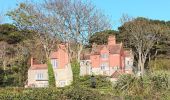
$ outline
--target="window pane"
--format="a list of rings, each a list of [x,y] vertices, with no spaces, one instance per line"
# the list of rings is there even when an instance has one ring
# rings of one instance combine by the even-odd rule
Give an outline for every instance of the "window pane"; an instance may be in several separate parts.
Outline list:
[[[53,67],[53,68],[57,68],[57,64],[58,66],[57,61],[56,59],[52,59],[51,62],[51,63]]]
[[[37,73],[36,76],[36,80],[43,80],[43,73]]]
[[[108,54],[104,53],[106,54],[101,54],[101,58],[105,58],[104,59],[108,58]]]

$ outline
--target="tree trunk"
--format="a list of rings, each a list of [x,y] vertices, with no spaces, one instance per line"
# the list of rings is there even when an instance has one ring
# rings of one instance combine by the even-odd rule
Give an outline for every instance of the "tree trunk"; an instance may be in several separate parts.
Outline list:
[[[141,65],[141,71],[142,77],[144,74],[144,70],[145,72],[144,67],[144,62],[142,62]]]
[[[69,61],[70,61],[74,60],[72,58],[72,54],[73,52],[71,48],[70,42],[68,42],[68,51]]]
[[[3,65],[3,69],[5,72],[6,68],[6,61],[4,57]]]
[[[138,56],[138,72],[141,72],[141,53],[139,53]]]
[[[138,64],[138,72],[140,72],[143,77],[144,73],[144,67],[145,63],[146,59],[145,61],[146,58],[143,58],[141,53],[139,53]]]
[[[80,59],[81,53],[83,49],[83,45],[81,44],[79,44],[79,48],[77,52],[77,61],[80,62]]]

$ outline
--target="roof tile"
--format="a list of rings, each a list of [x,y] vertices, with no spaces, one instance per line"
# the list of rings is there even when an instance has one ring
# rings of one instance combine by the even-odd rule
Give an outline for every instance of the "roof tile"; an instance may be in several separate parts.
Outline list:
[[[48,69],[47,64],[35,64],[31,66],[30,69],[32,70],[43,69],[47,69],[47,67]]]

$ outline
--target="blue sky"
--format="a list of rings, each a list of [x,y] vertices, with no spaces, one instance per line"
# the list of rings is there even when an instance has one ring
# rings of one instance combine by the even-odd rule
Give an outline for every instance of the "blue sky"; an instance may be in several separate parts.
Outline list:
[[[116,29],[120,24],[120,19],[123,14],[128,14],[129,16],[138,17],[144,17],[153,19],[166,20],[170,20],[170,0],[92,0],[93,4],[104,13],[110,17],[112,25],[113,25],[113,29]],[[16,7],[18,2],[24,1],[22,0],[0,0],[0,12],[2,13],[6,13],[7,11],[12,9]],[[12,21],[5,17],[4,20],[5,23],[11,23]],[[34,1],[42,1],[40,0],[31,0]]]

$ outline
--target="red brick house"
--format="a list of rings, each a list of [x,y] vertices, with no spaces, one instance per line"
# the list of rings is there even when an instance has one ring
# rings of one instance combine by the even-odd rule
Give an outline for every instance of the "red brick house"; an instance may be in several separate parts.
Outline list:
[[[84,53],[81,55],[81,59],[80,66],[81,66],[80,71],[80,75],[89,75],[94,74],[98,75],[99,74],[101,75],[114,76],[114,73],[132,73],[133,61],[133,55],[131,50],[124,50],[123,45],[122,43],[116,43],[116,39],[115,36],[109,36],[107,45],[101,45],[93,44],[92,46],[92,50],[88,53]]]
[[[71,84],[71,83],[73,79],[72,71],[70,62],[69,60],[67,46],[65,44],[61,44],[59,45],[57,50],[51,53],[50,57],[51,63],[52,64],[55,76],[56,84],[57,87],[63,87]],[[28,81],[26,87],[47,87],[48,85],[48,69],[47,64],[38,64],[34,63],[34,61],[32,57],[31,60],[31,65],[28,71]]]

